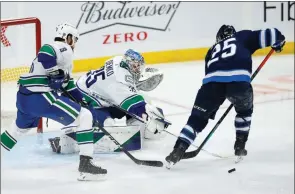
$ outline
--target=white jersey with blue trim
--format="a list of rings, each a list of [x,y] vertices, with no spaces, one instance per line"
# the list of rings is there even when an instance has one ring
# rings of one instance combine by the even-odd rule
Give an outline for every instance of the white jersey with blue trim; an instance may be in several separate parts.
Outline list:
[[[94,94],[97,94],[128,111],[132,107],[145,101],[142,96],[138,94],[133,77],[129,71],[127,65],[122,62],[123,56],[118,56],[108,60],[103,67],[97,70],[92,70],[78,79],[76,85],[82,92],[86,96],[87,96],[96,102],[97,106],[106,107],[110,106],[109,104],[99,99],[100,98]]]
[[[65,72],[71,75],[73,67],[73,51],[71,47],[67,44],[59,41],[56,41],[51,44],[44,44],[40,49],[37,56],[33,61],[29,73],[22,74],[19,80],[19,84],[25,87],[29,90],[33,92],[45,92],[52,91],[48,84],[47,74],[58,69],[62,69]]]

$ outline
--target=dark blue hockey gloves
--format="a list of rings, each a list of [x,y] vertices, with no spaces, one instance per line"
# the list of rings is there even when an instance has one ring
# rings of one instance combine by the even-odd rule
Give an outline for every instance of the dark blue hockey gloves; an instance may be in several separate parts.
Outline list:
[[[275,52],[280,53],[282,51],[285,44],[285,40],[281,40],[283,41],[278,41],[271,46],[273,50],[274,48]]]
[[[66,76],[63,70],[59,69],[59,70],[53,72],[49,74],[48,79],[48,83],[49,87],[55,90],[59,90],[62,86],[62,85],[64,82],[66,78]]]

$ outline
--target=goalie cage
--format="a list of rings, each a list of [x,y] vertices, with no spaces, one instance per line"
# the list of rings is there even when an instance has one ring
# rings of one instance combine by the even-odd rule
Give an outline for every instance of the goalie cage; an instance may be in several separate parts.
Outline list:
[[[28,72],[30,68],[30,64],[38,52],[41,47],[41,23],[39,19],[34,17],[29,18],[24,18],[5,20],[1,20],[1,84],[1,89],[5,90],[5,91],[1,91],[1,100],[4,96],[3,92],[7,92],[8,98],[12,99],[12,92],[6,91],[8,89],[10,89],[13,87],[7,88],[3,87],[4,84],[8,84],[8,87],[12,85],[8,83],[11,83],[16,87],[16,82],[21,74]],[[7,111],[2,109],[5,101],[1,107],[1,126],[3,122],[7,128],[8,121],[12,121],[16,116],[16,112],[11,110]],[[23,45],[17,46],[17,43],[21,42],[22,43],[27,42],[25,47],[30,46],[31,50],[25,48],[24,52],[23,57],[16,54],[16,51],[21,49]],[[43,127],[42,118],[40,118],[37,129],[38,134],[43,132]],[[35,32],[35,36],[26,36],[26,33],[33,27]],[[28,60],[26,55],[28,51],[27,50],[34,51]],[[35,41],[35,45],[30,45],[27,40]],[[13,60],[17,61],[23,59],[21,58],[26,58],[26,60],[19,62],[13,62]],[[13,95],[16,95],[17,87],[16,89]],[[14,100],[14,105],[10,104],[9,106],[16,105]],[[24,38],[26,40],[20,40],[20,38]],[[2,125],[0,129],[3,129]],[[13,40],[16,39],[17,41]]]

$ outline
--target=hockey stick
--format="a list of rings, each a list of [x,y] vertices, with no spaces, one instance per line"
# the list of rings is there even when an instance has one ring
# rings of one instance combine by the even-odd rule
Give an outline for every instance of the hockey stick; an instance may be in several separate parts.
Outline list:
[[[211,155],[211,156],[223,159],[231,158],[233,156],[222,156],[208,151],[203,149],[200,149],[209,155]],[[164,131],[172,136],[176,137],[177,139],[178,137],[178,136],[166,130],[164,130]],[[193,144],[190,144],[194,147],[198,148],[200,147]]]
[[[118,146],[119,146],[119,149],[125,153],[132,161],[139,165],[143,165],[155,167],[163,167],[163,163],[160,161],[141,160],[140,160],[136,158],[128,151],[115,139],[114,138],[108,131],[97,122],[96,123],[97,127],[103,131],[109,138],[111,140]],[[78,103],[74,97],[68,92],[66,90],[62,90],[62,92],[72,100]],[[83,104],[83,107],[87,108],[88,106],[89,105]]]
[[[138,116],[123,109],[117,105],[104,98],[104,97],[92,91],[91,92],[91,96],[93,96],[94,97],[102,100],[114,107],[115,107],[125,113],[129,115],[139,121],[146,124],[146,123],[143,119]],[[165,119],[156,119],[161,122],[162,122],[167,125],[168,125],[168,126],[172,124],[171,122]]]
[[[223,115],[221,117],[214,127],[207,136],[197,150],[192,151],[188,152],[187,152],[183,155],[182,159],[189,159],[194,157],[198,155],[198,154],[210,138],[216,130],[227,115],[229,113],[233,106],[233,104],[231,104],[227,109]],[[251,77],[251,81],[255,78],[258,73],[262,68],[273,53],[274,51],[272,48],[267,55],[256,70]]]

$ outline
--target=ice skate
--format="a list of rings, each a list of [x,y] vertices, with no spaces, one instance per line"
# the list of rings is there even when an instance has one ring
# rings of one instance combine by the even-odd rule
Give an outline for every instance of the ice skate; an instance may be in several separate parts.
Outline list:
[[[93,162],[91,157],[81,155],[80,157],[79,172],[80,173],[78,179],[80,181],[87,181],[96,180],[100,180],[104,179],[105,175],[107,174],[107,170],[95,165]]]

